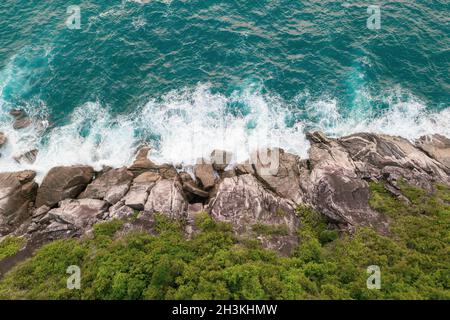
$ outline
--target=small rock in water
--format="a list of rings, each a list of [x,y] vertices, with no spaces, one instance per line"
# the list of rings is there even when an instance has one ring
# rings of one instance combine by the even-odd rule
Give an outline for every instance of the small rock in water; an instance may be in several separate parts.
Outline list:
[[[28,164],[33,164],[36,160],[38,152],[38,150],[37,149],[33,149],[19,156],[13,158],[14,160],[20,164],[24,162]]]
[[[22,129],[28,127],[32,122],[30,118],[27,115],[24,110],[20,109],[14,109],[10,111],[10,115],[15,119],[13,124],[13,128],[16,130]]]
[[[7,139],[6,135],[2,132],[0,132],[0,148],[4,145],[6,144],[7,140]]]

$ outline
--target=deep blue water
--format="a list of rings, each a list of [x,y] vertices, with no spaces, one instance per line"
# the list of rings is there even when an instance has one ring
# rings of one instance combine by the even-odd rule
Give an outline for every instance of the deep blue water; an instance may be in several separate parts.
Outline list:
[[[136,1],[79,0],[73,3],[81,9],[81,29],[69,29],[66,24],[69,1],[3,0],[0,5],[0,130],[7,133],[10,142],[2,152],[0,167],[17,169],[11,157],[36,147],[41,149],[37,160],[31,167],[41,171],[55,164],[86,163],[97,165],[126,165],[139,143],[150,143],[154,148],[153,156],[160,161],[189,162],[217,147],[231,149],[241,156],[257,140],[269,141],[304,156],[308,145],[304,137],[304,131],[318,129],[337,136],[357,131],[376,131],[413,138],[428,133],[450,134],[450,1],[381,1],[381,30],[371,30],[366,26],[368,2],[360,1],[298,1],[276,0],[270,1],[150,0],[147,4]],[[23,107],[34,119],[33,127],[19,131],[12,130],[8,110]]]

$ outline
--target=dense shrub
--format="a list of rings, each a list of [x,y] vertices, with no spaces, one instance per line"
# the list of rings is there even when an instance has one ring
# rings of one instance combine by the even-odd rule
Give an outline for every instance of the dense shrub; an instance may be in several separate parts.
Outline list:
[[[229,224],[215,222],[206,214],[199,215],[195,220],[200,232],[189,241],[183,236],[181,223],[169,220],[163,216],[156,216],[157,236],[141,233],[131,233],[118,237],[117,231],[123,226],[119,220],[94,226],[94,237],[78,240],[67,240],[50,243],[41,249],[30,259],[18,266],[0,281],[0,298],[65,299],[449,299],[450,262],[449,258],[450,202],[450,189],[439,185],[433,194],[401,183],[401,187],[410,203],[400,201],[392,197],[381,184],[372,184],[371,207],[386,214],[390,220],[391,232],[390,236],[382,236],[369,229],[359,228],[354,235],[338,235],[337,231],[330,227],[321,215],[309,208],[303,207],[298,210],[301,221],[299,232],[300,245],[293,256],[287,258],[261,248],[256,241],[236,239]],[[82,274],[81,290],[66,290],[66,270],[69,265],[80,265]],[[367,267],[371,265],[377,265],[381,268],[382,290],[370,290],[366,288]],[[266,233],[280,232],[259,225],[256,231]]]

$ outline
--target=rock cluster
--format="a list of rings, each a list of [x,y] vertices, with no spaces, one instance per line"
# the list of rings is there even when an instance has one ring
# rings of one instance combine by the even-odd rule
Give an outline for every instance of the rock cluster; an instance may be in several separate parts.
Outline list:
[[[89,231],[94,223],[112,219],[123,219],[135,216],[136,225],[151,232],[153,215],[159,213],[183,221],[188,235],[195,233],[194,218],[198,212],[208,212],[215,220],[230,223],[237,237],[257,239],[266,247],[287,255],[295,249],[298,243],[296,233],[301,221],[296,209],[300,206],[311,206],[328,218],[330,227],[350,232],[358,225],[371,227],[383,234],[389,233],[389,219],[382,214],[371,209],[369,203],[371,193],[369,185],[370,181],[384,181],[387,190],[397,197],[403,197],[398,187],[398,181],[402,180],[429,190],[433,189],[436,183],[450,185],[450,140],[444,136],[436,135],[419,138],[415,144],[403,138],[365,133],[356,134],[336,139],[330,138],[319,132],[307,134],[311,145],[308,160],[278,149],[263,150],[268,159],[276,159],[276,168],[258,153],[252,155],[251,160],[241,164],[231,165],[231,153],[214,149],[210,159],[203,159],[188,172],[181,171],[170,165],[157,165],[148,159],[149,148],[143,148],[138,151],[135,162],[128,168],[105,168],[99,172],[88,166],[55,167],[49,171],[39,187],[34,181],[35,173],[31,171],[0,174],[0,238],[10,233],[47,240],[81,235]]]

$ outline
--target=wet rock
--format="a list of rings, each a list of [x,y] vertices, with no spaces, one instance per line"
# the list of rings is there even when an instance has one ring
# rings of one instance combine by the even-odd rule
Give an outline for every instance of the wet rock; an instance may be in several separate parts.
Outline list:
[[[10,111],[10,115],[14,118],[13,128],[17,130],[22,129],[27,127],[32,123],[30,118],[27,115],[24,110],[18,109],[14,109]]]
[[[1,148],[6,144],[7,140],[7,139],[6,135],[2,132],[0,132],[0,148]]]
[[[133,174],[125,168],[121,168],[117,169],[112,169],[107,171],[97,178],[91,183],[87,187],[85,191],[78,198],[104,199],[108,197],[110,203],[114,202],[114,203],[121,199],[128,190],[129,186],[134,178]]]
[[[32,122],[30,118],[27,117],[25,118],[15,120],[13,124],[13,128],[16,130],[18,130],[26,128],[31,125]]]
[[[178,219],[185,217],[187,211],[188,203],[183,193],[181,184],[175,180],[159,180],[151,190],[145,205],[144,211],[147,213],[159,213],[164,214],[171,218]]]
[[[23,172],[7,173],[0,173],[0,236],[4,235],[10,232],[31,215],[31,206],[35,199],[38,186],[34,181],[36,173],[32,171],[21,171]]]
[[[34,150],[31,150],[13,158],[16,162],[20,163],[33,164],[36,160],[38,154],[38,150],[36,149],[32,149]]]
[[[153,170],[151,169],[155,170],[157,166],[151,161],[148,158],[148,153],[152,150],[148,147],[142,147],[138,152],[136,156],[136,158],[133,164],[128,168],[134,175],[136,177],[146,171]]]
[[[202,161],[202,163],[196,164],[194,167],[194,172],[195,176],[199,179],[204,189],[207,190],[215,186],[215,177],[214,170],[212,164],[206,163]]]
[[[45,205],[51,207],[55,206],[59,201],[70,198],[73,199],[77,197],[87,186],[92,180],[94,173],[93,168],[88,166],[72,166],[68,167],[56,167],[51,169],[45,177],[41,185],[38,190],[36,201],[36,208]]]

